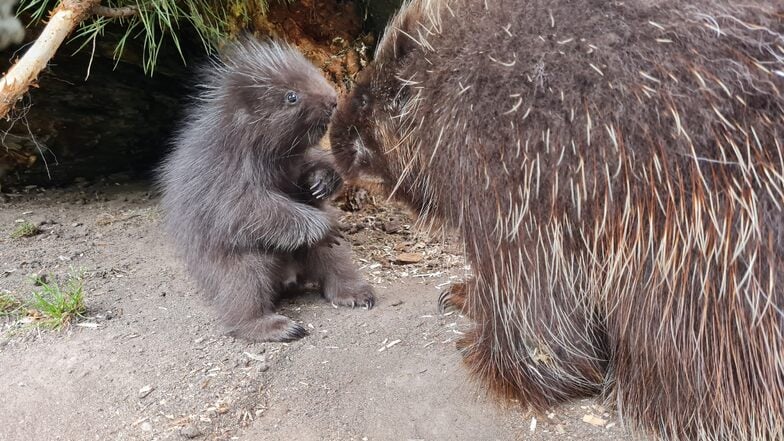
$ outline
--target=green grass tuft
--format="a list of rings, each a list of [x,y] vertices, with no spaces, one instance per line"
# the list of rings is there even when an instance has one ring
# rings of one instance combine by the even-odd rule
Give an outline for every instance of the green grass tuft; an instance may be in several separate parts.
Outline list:
[[[74,320],[82,316],[85,312],[83,284],[83,279],[81,274],[70,274],[63,287],[56,282],[46,283],[39,277],[34,282],[42,288],[33,292],[33,297],[28,307],[38,312],[34,316],[37,322],[41,326],[54,329],[59,329],[69,324]]]
[[[25,237],[30,237],[36,235],[40,233],[40,229],[34,224],[28,221],[24,221],[11,233],[11,238],[17,239]]]

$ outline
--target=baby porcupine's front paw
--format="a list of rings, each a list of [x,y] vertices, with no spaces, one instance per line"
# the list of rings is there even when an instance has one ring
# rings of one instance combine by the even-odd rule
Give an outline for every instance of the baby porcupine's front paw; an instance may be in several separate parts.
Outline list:
[[[325,168],[316,168],[310,171],[305,180],[305,186],[315,200],[324,200],[335,194],[341,187],[343,183],[342,177],[333,169],[324,167]]]
[[[340,230],[339,226],[334,226],[324,237],[319,243],[319,245],[324,246],[331,248],[334,246],[340,245],[340,240],[345,240],[344,236]]]
[[[370,285],[366,284],[361,284],[356,286],[344,287],[336,292],[334,293],[324,293],[327,298],[335,307],[340,306],[349,306],[353,308],[359,306],[368,309],[372,309],[376,301],[374,292]]]

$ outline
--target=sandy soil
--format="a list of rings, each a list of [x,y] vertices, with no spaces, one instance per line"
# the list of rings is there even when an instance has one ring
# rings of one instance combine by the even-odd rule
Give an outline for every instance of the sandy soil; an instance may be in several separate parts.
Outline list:
[[[397,207],[377,207],[346,215],[345,221],[358,263],[377,289],[379,301],[375,309],[335,309],[316,295],[301,296],[281,305],[284,313],[309,327],[310,336],[290,344],[253,344],[225,336],[160,230],[156,202],[145,185],[103,183],[60,190],[22,189],[0,197],[0,290],[26,299],[35,288],[29,278],[36,273],[62,280],[72,268],[85,270],[87,316],[64,331],[51,331],[20,325],[17,317],[0,318],[0,440],[151,440],[155,439],[336,440],[619,440],[628,438],[613,414],[592,401],[576,402],[534,419],[521,405],[498,406],[468,380],[453,343],[469,322],[455,314],[439,315],[435,307],[439,290],[465,273],[457,245],[447,241],[427,241],[411,233],[410,220]],[[9,238],[21,218],[39,224],[43,233],[30,238]],[[417,253],[423,260],[407,265],[393,263],[402,252]],[[592,424],[582,420],[587,414],[597,418]]]

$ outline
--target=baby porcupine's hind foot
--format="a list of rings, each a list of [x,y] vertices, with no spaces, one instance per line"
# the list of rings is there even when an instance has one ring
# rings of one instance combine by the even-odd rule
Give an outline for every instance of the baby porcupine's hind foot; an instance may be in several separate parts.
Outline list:
[[[238,337],[260,342],[288,342],[300,339],[308,334],[306,329],[289,318],[279,314],[269,314],[258,318],[249,320],[242,323],[232,329],[228,334]]]
[[[438,300],[438,307],[439,313],[446,313],[450,308],[461,312],[465,310],[466,296],[466,282],[461,282],[452,284],[440,293]]]
[[[321,287],[323,296],[335,306],[347,306],[354,307],[359,306],[371,309],[375,304],[375,295],[371,286],[361,277],[352,261],[350,246],[346,241],[341,241],[333,246],[322,245],[308,250],[303,267],[308,269],[308,277],[317,282]]]
[[[324,296],[335,306],[365,307],[367,309],[372,309],[376,301],[374,292],[369,284],[363,282],[361,283],[343,286],[333,290],[324,290]]]

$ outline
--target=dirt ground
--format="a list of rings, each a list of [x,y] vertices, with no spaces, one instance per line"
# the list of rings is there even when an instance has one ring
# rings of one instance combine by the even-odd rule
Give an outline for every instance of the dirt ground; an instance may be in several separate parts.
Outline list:
[[[12,317],[0,318],[0,440],[162,440],[166,439],[319,440],[619,440],[628,438],[614,414],[592,401],[577,402],[536,418],[522,406],[500,407],[469,380],[453,343],[469,323],[457,314],[439,315],[436,309],[437,294],[449,281],[459,279],[466,271],[457,245],[446,240],[428,240],[412,233],[411,220],[397,207],[384,205],[345,215],[344,221],[358,264],[377,289],[378,302],[374,310],[335,308],[314,294],[298,297],[282,305],[283,313],[305,324],[311,335],[291,344],[253,344],[225,336],[210,308],[204,303],[160,229],[157,201],[144,183],[99,183],[60,190],[20,189],[0,196],[0,290],[27,299],[35,288],[30,276],[46,274],[57,281],[75,269],[83,269],[87,316],[63,331],[39,330]],[[13,239],[9,236],[22,219],[38,223],[43,233],[29,238]],[[415,262],[397,265],[398,258]]]

